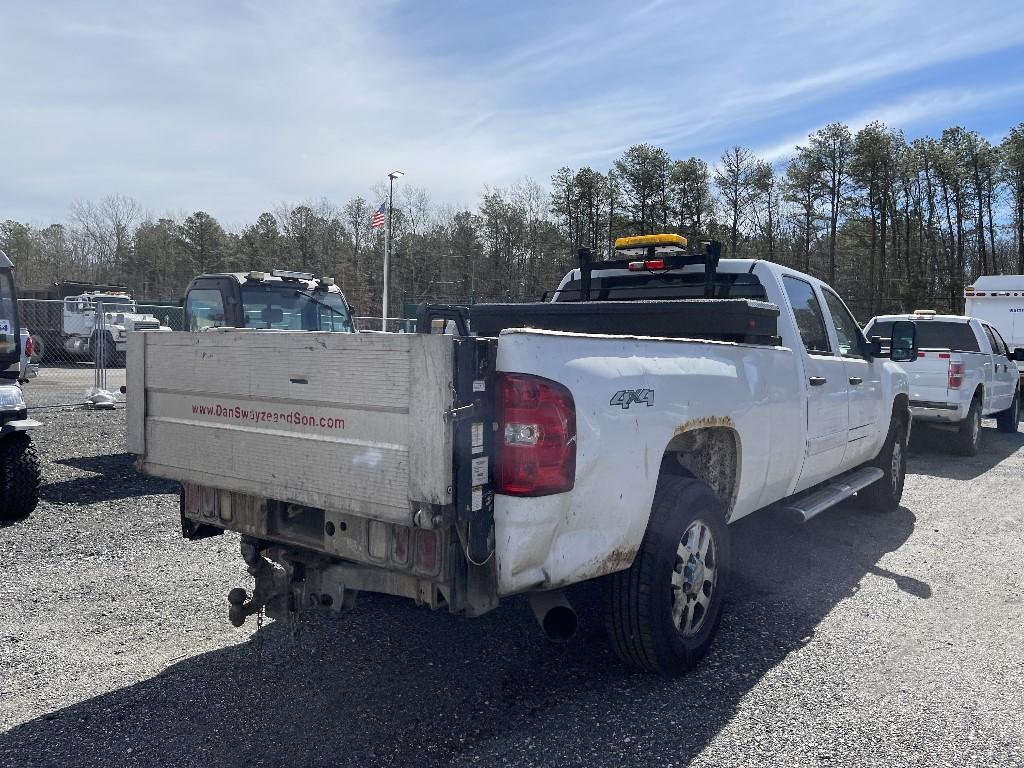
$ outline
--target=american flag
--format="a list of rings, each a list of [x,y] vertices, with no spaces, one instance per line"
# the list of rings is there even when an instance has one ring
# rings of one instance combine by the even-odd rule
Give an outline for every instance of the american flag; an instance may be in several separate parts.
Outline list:
[[[386,203],[382,202],[380,206],[373,215],[371,219],[371,229],[377,229],[385,224],[385,217]]]

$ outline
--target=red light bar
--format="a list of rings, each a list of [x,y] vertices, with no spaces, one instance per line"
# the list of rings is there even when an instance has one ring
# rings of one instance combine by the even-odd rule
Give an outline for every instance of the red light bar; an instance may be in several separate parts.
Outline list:
[[[661,270],[665,269],[665,263],[664,259],[648,259],[644,261],[630,261],[628,267],[629,271]]]

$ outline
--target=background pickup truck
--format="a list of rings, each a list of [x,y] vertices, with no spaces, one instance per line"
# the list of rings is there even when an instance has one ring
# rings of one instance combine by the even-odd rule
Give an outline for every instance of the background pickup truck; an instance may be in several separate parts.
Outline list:
[[[919,310],[913,314],[879,316],[870,320],[865,329],[866,335],[888,336],[894,322],[912,320],[917,324],[918,360],[909,372],[911,407],[914,419],[956,430],[954,447],[962,455],[975,455],[980,448],[982,416],[995,416],[1000,431],[1017,432],[1019,417],[1018,373],[1014,361],[1024,359],[1024,349],[1009,349],[997,330],[978,318],[937,314],[933,311]]]
[[[782,503],[804,520],[858,491],[866,506],[894,510],[902,494],[910,417],[907,374],[884,358],[880,341],[868,342],[838,295],[816,279],[772,263],[683,253],[681,237],[621,241],[623,260],[592,264],[587,252],[547,303],[475,306],[467,318],[475,335],[326,333],[223,329],[212,332],[133,335],[128,364],[128,447],[145,473],[182,482],[182,534],[191,539],[236,530],[256,588],[229,593],[229,616],[236,625],[262,610],[275,618],[303,608],[351,609],[359,591],[390,593],[473,617],[490,610],[505,596],[527,592],[548,636],[565,638],[575,630],[576,616],[560,588],[603,577],[610,642],[624,661],[665,674],[687,669],[707,650],[719,622],[730,566],[728,523],[769,505]],[[894,325],[887,357],[917,359],[912,322]]]

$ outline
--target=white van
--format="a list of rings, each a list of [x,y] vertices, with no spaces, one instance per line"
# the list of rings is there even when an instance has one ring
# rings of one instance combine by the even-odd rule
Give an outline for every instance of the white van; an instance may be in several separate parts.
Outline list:
[[[1024,275],[986,275],[978,278],[973,285],[965,287],[965,316],[978,318],[987,322],[997,330],[1010,349],[1024,346]],[[1017,361],[1017,366],[1022,378],[1020,386],[1024,387],[1024,362]]]

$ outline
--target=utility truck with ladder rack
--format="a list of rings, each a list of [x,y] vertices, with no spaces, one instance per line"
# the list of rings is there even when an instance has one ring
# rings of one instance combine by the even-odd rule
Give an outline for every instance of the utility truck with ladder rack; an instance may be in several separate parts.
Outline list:
[[[730,573],[729,523],[769,505],[782,505],[803,520],[856,493],[865,507],[892,511],[902,495],[910,418],[907,375],[891,360],[916,360],[914,323],[895,323],[887,340],[865,338],[837,293],[815,278],[763,260],[720,260],[717,242],[693,255],[679,235],[619,239],[617,260],[594,262],[588,250],[546,301],[529,304],[421,308],[417,334],[298,332],[225,328],[199,333],[138,334],[130,338],[128,364],[128,447],[145,473],[182,482],[181,531],[190,540],[235,530],[256,588],[231,590],[228,613],[235,625],[264,612],[277,619],[295,611],[353,609],[359,592],[382,592],[471,617],[486,613],[508,596],[526,592],[548,636],[565,638],[575,630],[576,616],[562,589],[598,578],[606,583],[608,636],[619,657],[644,669],[671,674],[691,667],[709,647],[719,622]],[[436,319],[457,327],[457,334],[430,333]]]

